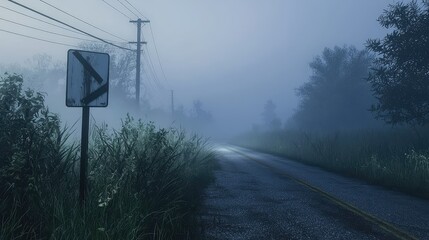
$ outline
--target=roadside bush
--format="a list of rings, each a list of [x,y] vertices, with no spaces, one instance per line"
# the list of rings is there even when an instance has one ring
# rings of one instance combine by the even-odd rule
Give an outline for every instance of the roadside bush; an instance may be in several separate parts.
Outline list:
[[[148,238],[165,239],[183,237],[191,233],[186,223],[193,220],[192,213],[198,201],[199,192],[211,179],[211,170],[214,165],[212,153],[207,150],[206,142],[195,136],[188,139],[184,132],[173,129],[156,129],[153,123],[146,124],[141,121],[136,121],[129,116],[123,121],[122,128],[118,131],[114,130],[110,133],[106,125],[96,129],[93,139],[93,144],[90,156],[90,167],[91,171],[89,175],[91,186],[90,194],[92,198],[97,199],[96,206],[101,211],[106,211],[106,217],[100,225],[112,239],[115,233],[106,229],[113,229],[117,223],[118,219],[138,213],[138,217],[127,226],[133,226],[136,234],[133,238],[140,238],[144,236]]]
[[[182,131],[171,129],[157,129],[153,123],[144,123],[127,116],[119,130],[111,130],[104,124],[99,127],[93,126],[89,157],[89,193],[85,203],[81,208],[78,203],[79,178],[78,173],[78,145],[69,140],[69,130],[61,127],[59,118],[50,112],[44,104],[44,94],[22,89],[23,78],[18,75],[5,75],[0,82],[0,240],[13,239],[187,239],[192,237],[195,218],[193,214],[198,203],[201,190],[211,179],[214,165],[213,154],[206,142],[197,136],[189,137]]]

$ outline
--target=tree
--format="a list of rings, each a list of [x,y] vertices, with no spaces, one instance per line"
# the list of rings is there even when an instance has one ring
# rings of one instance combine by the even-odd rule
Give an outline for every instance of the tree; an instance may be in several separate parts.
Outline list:
[[[111,88],[114,92],[121,93],[121,95],[126,96],[130,98],[135,98],[135,65],[136,67],[135,61],[136,57],[134,52],[128,51],[120,50],[112,46],[107,44],[97,43],[81,43],[79,46],[83,49],[101,52],[108,53],[110,57],[110,67],[109,76],[110,80]]]
[[[371,96],[370,86],[365,80],[368,76],[369,69],[372,61],[372,56],[366,50],[358,50],[354,47],[334,47],[333,49],[325,48],[321,56],[317,56],[310,64],[313,73],[308,82],[304,83],[301,87],[297,89],[297,94],[301,99],[299,106],[291,121],[300,128],[319,130],[348,129],[365,127],[374,124],[374,118],[368,110],[375,99]]]
[[[379,118],[392,125],[405,123],[412,125],[426,125],[429,121],[429,1],[424,1],[420,5],[415,1],[406,4],[400,3],[391,6],[379,17],[378,21],[384,28],[393,30],[382,39],[370,39],[367,43],[367,48],[374,52],[377,56],[374,63],[373,71],[369,76],[368,80],[371,84],[374,95],[378,101],[372,108]]]
[[[191,116],[197,123],[204,124],[212,122],[213,118],[210,112],[203,109],[203,106],[201,101],[199,100],[195,100],[193,103],[193,107],[191,110]]]
[[[59,85],[63,82],[65,83],[66,68],[65,63],[60,62],[56,62],[50,55],[44,54],[36,54],[30,59],[26,60],[24,66],[19,68],[8,67],[8,69],[13,71],[22,73],[23,76],[32,80],[24,82],[24,86],[32,88],[39,91],[45,91],[51,93],[58,91]]]
[[[277,115],[275,111],[276,109],[276,105],[274,104],[272,100],[268,100],[264,106],[264,110],[262,113],[263,121],[266,128],[270,130],[276,130],[280,129],[281,125],[281,121],[277,116]]]

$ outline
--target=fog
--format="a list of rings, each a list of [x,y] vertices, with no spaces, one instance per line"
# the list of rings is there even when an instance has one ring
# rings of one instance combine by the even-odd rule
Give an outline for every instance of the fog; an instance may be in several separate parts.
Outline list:
[[[359,50],[364,49],[366,41],[371,38],[381,38],[387,33],[376,20],[393,0],[326,0],[322,1],[272,0],[199,1],[195,0],[181,1],[142,1],[128,0],[150,20],[155,40],[148,25],[142,26],[142,34],[147,44],[147,52],[152,60],[155,74],[151,74],[148,62],[143,60],[142,97],[147,100],[152,108],[171,112],[171,90],[174,90],[174,104],[176,108],[182,107],[187,114],[191,111],[194,101],[199,100],[203,109],[211,114],[213,120],[205,127],[211,131],[203,131],[215,138],[228,137],[251,129],[253,124],[261,124],[263,120],[261,114],[267,101],[271,100],[276,106],[276,112],[283,125],[294,114],[299,102],[295,90],[307,82],[312,73],[309,64],[327,48],[338,46],[354,46]],[[33,88],[38,86],[19,69],[38,64],[32,56],[44,54],[52,57],[52,65],[59,64],[64,71],[64,76],[60,71],[51,82],[42,81],[42,91],[48,93],[47,102],[52,111],[61,113],[63,120],[71,124],[80,119],[80,109],[65,107],[65,66],[67,50],[74,47],[58,45],[11,34],[1,31],[0,50],[0,63],[2,71],[21,73]],[[100,28],[129,41],[136,41],[136,26],[102,1],[58,1],[50,0],[49,3]],[[39,1],[18,1],[23,4],[105,39],[124,42],[64,14]],[[107,109],[91,109],[95,122],[106,121],[116,126],[127,111],[134,111],[129,103],[121,103],[112,95]],[[48,34],[0,20],[0,29],[77,46],[81,41]],[[32,20],[0,7],[1,18],[59,33],[71,34],[64,30]],[[38,16],[6,0],[2,0],[0,6],[43,19]],[[106,1],[131,16],[117,1]],[[176,121],[168,117],[158,123],[166,126]],[[143,105],[140,116],[145,116]],[[162,66],[158,63],[157,50]]]

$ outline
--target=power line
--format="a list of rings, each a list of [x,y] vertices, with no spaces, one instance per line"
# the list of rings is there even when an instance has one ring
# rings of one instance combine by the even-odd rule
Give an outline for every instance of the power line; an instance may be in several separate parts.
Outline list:
[[[152,92],[147,90],[154,90],[156,89],[151,81],[144,81],[146,82],[142,83],[143,84],[145,88],[144,89],[144,95],[147,95],[151,93]],[[150,79],[150,75],[146,68],[144,64],[142,66],[143,70],[143,74],[146,75],[147,79]]]
[[[146,62],[149,68],[149,70],[153,78],[153,80],[159,89],[164,89],[164,87],[159,79],[158,75],[149,52],[149,50],[146,45],[146,51],[143,51],[143,55],[144,59]]]
[[[143,64],[142,69],[143,67],[143,74],[146,75],[146,79],[148,79],[149,80],[144,82],[148,83],[146,84],[152,86],[153,89],[153,83],[158,87],[156,88],[160,89],[159,84],[155,79],[152,69],[151,69],[149,64]],[[146,60],[145,58],[144,61]]]
[[[138,18],[140,17],[132,11],[124,4],[119,0],[116,0],[130,12]]]
[[[122,40],[127,41],[127,40],[116,35],[106,31],[90,23],[79,18],[74,16],[75,15],[70,14],[67,12],[47,2],[43,0],[38,0],[45,4],[67,15],[77,20],[82,22],[99,30],[110,35]]]
[[[49,31],[35,27],[34,27],[27,25],[23,24],[13,21],[5,19],[0,17],[0,21],[1,20],[12,23],[16,25],[22,26],[28,28],[40,31],[52,34],[64,37],[76,39],[86,41],[96,42],[98,41],[87,39],[81,38],[68,35],[58,33]]]
[[[110,4],[104,0],[102,0],[103,2],[115,10],[119,13],[121,14],[128,19],[132,19],[127,15],[123,13],[123,12],[119,10],[115,7]]]
[[[36,18],[31,16],[17,11],[3,6],[0,6],[0,8],[2,8],[16,13],[32,19],[36,20],[40,22],[46,23],[46,24],[60,28],[68,31],[82,35],[86,35],[84,34],[74,30],[72,30],[68,28],[63,27],[59,25],[54,24],[47,21],[45,21],[41,19]]]
[[[66,30],[70,32],[85,36],[87,36],[87,35],[77,31],[55,24],[43,20],[20,12],[3,6],[0,6],[0,8],[2,8],[7,10],[21,15],[38,21],[49,25],[54,26],[61,29]],[[85,38],[74,37],[70,36],[70,38],[74,38],[86,41],[92,41],[96,42],[94,40],[84,39]],[[107,40],[111,42],[122,43],[120,42],[114,41],[112,40]],[[34,28],[29,26],[28,26],[30,28]],[[46,31],[44,30],[39,30],[42,31]],[[62,34],[57,34],[57,33],[55,34],[60,35]],[[9,21],[11,20],[7,20],[5,21]],[[65,36],[64,34],[63,36]]]
[[[50,43],[60,45],[72,47],[77,47],[77,46],[69,44],[62,43],[48,40],[39,38],[26,35],[10,31],[2,29],[0,29],[0,31],[16,35],[29,38]]]
[[[147,20],[149,19],[143,15],[145,14],[143,14],[135,7],[127,0],[124,1],[126,2],[135,10],[143,17]]]
[[[116,47],[122,49],[126,50],[133,51],[132,49],[126,48],[115,44],[107,41],[103,39],[93,35],[89,33],[79,29],[61,21],[49,16],[31,8],[16,2],[13,0],[8,0],[8,1],[13,3],[26,9],[36,13],[52,20],[62,24],[68,27],[78,31],[85,34],[89,36],[105,43]]]
[[[142,51],[143,55],[143,56],[145,59],[147,63],[148,64],[153,76],[154,76],[154,78],[158,80],[159,83],[159,79],[157,74],[156,73],[153,62],[149,53],[149,51],[147,45],[145,45],[146,51]]]
[[[133,9],[139,13],[142,18],[143,16],[146,20],[150,20],[145,16],[143,15],[145,14],[143,14],[132,4],[127,0],[123,0],[127,3],[129,4],[127,5],[130,5]],[[139,17],[136,13],[135,15],[138,17]]]
[[[167,79],[164,71],[161,62],[157,48],[157,47],[153,31],[151,25],[152,24],[149,24],[150,30],[154,45],[158,61],[162,73],[165,81],[167,81]]]

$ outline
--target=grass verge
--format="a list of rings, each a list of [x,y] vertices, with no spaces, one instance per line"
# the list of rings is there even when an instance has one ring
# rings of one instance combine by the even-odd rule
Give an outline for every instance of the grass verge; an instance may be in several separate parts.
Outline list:
[[[196,220],[194,215],[203,188],[211,181],[214,164],[213,152],[204,140],[196,136],[187,136],[184,132],[173,129],[158,129],[151,123],[147,124],[127,116],[119,130],[112,130],[103,125],[99,127],[93,126],[92,138],[90,142],[89,163],[89,189],[87,201],[81,208],[78,202],[79,179],[78,172],[79,146],[71,141],[67,129],[60,128],[60,119],[45,108],[43,95],[30,90],[22,91],[22,77],[17,75],[6,75],[0,82],[0,215],[0,240],[14,239],[192,239]]]
[[[425,198],[429,198],[429,136],[429,130],[421,130],[418,135],[406,129],[387,129],[381,130],[328,133],[320,134],[291,130],[284,130],[276,132],[251,132],[238,137],[232,142],[238,145],[290,158],[304,163],[321,167],[339,173],[359,178],[377,184],[393,188]]]

